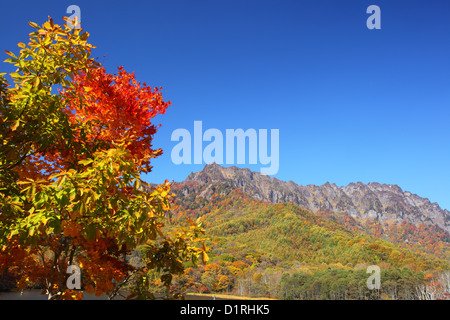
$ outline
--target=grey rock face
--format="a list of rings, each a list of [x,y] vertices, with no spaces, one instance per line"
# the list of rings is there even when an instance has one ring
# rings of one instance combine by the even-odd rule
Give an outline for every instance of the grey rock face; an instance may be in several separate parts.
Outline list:
[[[195,181],[205,184],[219,182],[226,182],[230,185],[241,188],[246,193],[258,200],[274,203],[288,202],[296,204],[314,213],[326,209],[336,212],[345,212],[354,218],[363,219],[377,219],[383,223],[407,221],[416,225],[421,223],[438,226],[450,233],[450,212],[441,208],[436,203],[432,203],[427,199],[403,190],[397,185],[382,184],[374,182],[366,184],[359,182],[340,187],[329,183],[319,186],[312,185],[302,186],[291,181],[286,182],[252,171],[235,167],[224,167],[213,163],[205,166],[203,170],[189,175],[185,181]]]

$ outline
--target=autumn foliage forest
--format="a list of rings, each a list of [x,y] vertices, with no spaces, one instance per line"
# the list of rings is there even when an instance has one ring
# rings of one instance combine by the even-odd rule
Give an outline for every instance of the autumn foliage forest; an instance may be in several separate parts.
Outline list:
[[[85,293],[114,298],[121,295],[129,299],[179,299],[190,293],[217,293],[285,299],[446,299],[450,293],[449,258],[449,237],[444,231],[424,225],[363,223],[347,215],[324,211],[316,215],[290,203],[270,204],[253,199],[239,189],[220,182],[208,187],[211,194],[204,196],[205,190],[194,182],[149,185],[140,176],[151,171],[151,161],[162,154],[162,150],[153,147],[153,138],[159,128],[153,121],[155,116],[164,114],[171,103],[163,99],[161,88],[142,83],[120,66],[112,75],[90,55],[94,45],[88,43],[89,34],[81,29],[57,25],[50,19],[41,26],[32,22],[28,43],[18,43],[19,52],[5,51],[10,56],[5,62],[17,67],[16,72],[0,74],[0,257],[0,289],[20,289],[39,288],[50,299],[82,299]],[[371,290],[366,285],[368,265],[378,265],[381,270],[381,290]],[[78,265],[82,273],[81,289],[68,288],[67,266]]]
[[[403,223],[397,226],[383,226],[379,224],[360,223],[348,215],[323,212],[317,215],[290,203],[273,204],[261,202],[250,197],[239,189],[220,182],[208,187],[211,192],[211,197],[199,196],[204,193],[204,186],[191,181],[175,185],[173,190],[178,196],[178,207],[175,215],[182,220],[186,217],[201,219],[207,231],[210,261],[207,265],[196,268],[188,267],[183,276],[176,276],[172,290],[184,292],[218,292],[242,295],[283,299],[426,299],[431,291],[436,291],[440,299],[448,298],[449,289],[448,256],[448,240],[442,232],[435,232],[430,227],[418,227]],[[369,275],[366,271],[369,265],[378,265],[381,270],[381,290],[369,290],[366,283]],[[414,239],[404,243],[404,238]]]

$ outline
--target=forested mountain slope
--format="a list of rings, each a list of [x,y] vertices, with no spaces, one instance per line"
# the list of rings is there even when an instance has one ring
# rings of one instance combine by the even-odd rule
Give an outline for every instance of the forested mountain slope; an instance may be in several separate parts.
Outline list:
[[[366,185],[361,183],[351,184],[345,187],[339,187],[328,183],[322,186],[301,186],[291,182],[285,182],[244,169],[233,167],[225,168],[214,163],[206,166],[202,171],[190,174],[184,182],[175,183],[174,190],[181,206],[178,212],[195,217],[206,214],[208,220],[217,215],[217,205],[214,196],[221,199],[220,206],[232,200],[226,197],[240,198],[242,202],[249,203],[247,220],[252,216],[265,216],[267,227],[279,227],[279,216],[269,215],[269,211],[281,211],[303,219],[307,215],[311,224],[327,221],[327,228],[340,228],[346,232],[360,233],[393,243],[400,248],[428,254],[441,259],[449,259],[450,247],[449,225],[450,215],[447,210],[443,210],[436,204],[431,204],[428,200],[401,190],[399,186],[370,183]],[[226,214],[229,223],[236,224],[243,222],[242,213],[230,209]],[[295,237],[295,232],[301,232],[303,227],[295,221],[288,220],[288,214],[283,224],[293,224],[288,228],[293,231],[289,234],[282,233],[287,237]],[[223,228],[230,230],[229,226],[224,224],[219,227],[220,220],[211,220],[211,231]],[[267,206],[267,212],[261,213],[254,212],[262,206]],[[254,228],[247,230],[243,224],[245,234],[255,233]],[[231,191],[240,190],[239,196]],[[258,225],[257,230],[261,230],[264,226]],[[242,233],[235,236],[244,237]],[[297,212],[305,212],[303,216]]]

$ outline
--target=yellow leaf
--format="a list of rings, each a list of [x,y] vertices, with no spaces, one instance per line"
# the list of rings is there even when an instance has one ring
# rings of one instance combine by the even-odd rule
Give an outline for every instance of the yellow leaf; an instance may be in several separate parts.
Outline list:
[[[204,264],[206,264],[209,260],[209,256],[205,253],[207,252],[203,252],[202,255],[202,259]]]
[[[65,172],[61,172],[50,176],[48,179],[51,180],[62,175],[66,174]]]
[[[29,25],[33,27],[34,28],[40,28],[39,25],[33,22],[29,22]]]
[[[39,85],[40,81],[39,77],[35,77],[33,81],[33,86],[36,87]]]
[[[12,57],[17,59],[17,56],[13,53],[7,50],[5,50],[5,53]]]
[[[11,125],[11,130],[14,131],[17,129],[20,124],[20,120],[16,120],[12,126]]]
[[[45,29],[51,29],[51,25],[49,21],[48,21],[44,23],[43,26]]]

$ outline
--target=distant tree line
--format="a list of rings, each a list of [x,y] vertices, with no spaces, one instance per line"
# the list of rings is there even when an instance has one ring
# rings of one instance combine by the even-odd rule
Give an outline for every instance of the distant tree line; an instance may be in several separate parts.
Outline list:
[[[412,271],[408,268],[402,269],[390,269],[381,271],[381,285],[380,289],[374,289],[370,290],[367,285],[367,281],[368,275],[365,269],[356,270],[338,269],[331,269],[318,271],[313,274],[296,273],[283,275],[278,285],[278,294],[277,298],[289,300],[291,299],[312,300],[376,300],[380,299],[387,300],[445,300],[450,298],[450,272],[442,272],[435,275]]]

